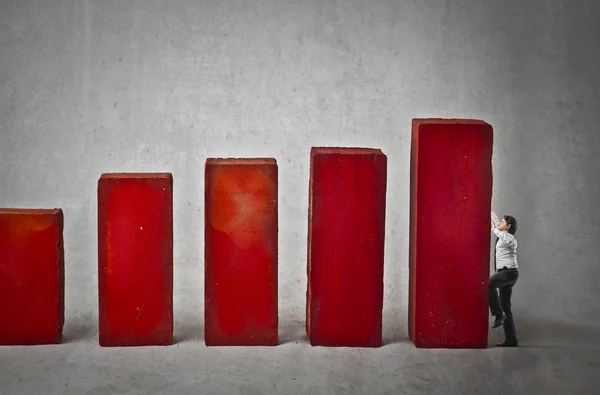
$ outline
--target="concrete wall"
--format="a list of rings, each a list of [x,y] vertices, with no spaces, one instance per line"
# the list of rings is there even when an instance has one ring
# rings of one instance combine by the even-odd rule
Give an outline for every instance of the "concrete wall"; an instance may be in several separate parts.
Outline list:
[[[520,317],[539,322],[600,323],[599,246],[596,242],[600,215],[594,203],[600,200],[600,162],[595,158],[599,143],[600,66],[598,4],[591,1],[479,1],[475,0],[417,1],[150,1],[0,0],[0,207],[63,207],[65,214],[67,333],[92,336],[97,330],[97,180],[102,172],[171,171],[174,176],[175,295],[176,335],[184,327],[200,332],[203,303],[203,173],[205,157],[274,156],[279,162],[280,258],[280,320],[282,327],[303,325],[305,303],[309,147],[323,145],[380,147],[388,156],[384,331],[389,339],[406,336],[408,284],[409,159],[411,118],[417,117],[466,117],[483,119],[495,126],[493,206],[499,214],[513,214],[519,221],[518,237],[521,275],[512,298],[518,327]]]

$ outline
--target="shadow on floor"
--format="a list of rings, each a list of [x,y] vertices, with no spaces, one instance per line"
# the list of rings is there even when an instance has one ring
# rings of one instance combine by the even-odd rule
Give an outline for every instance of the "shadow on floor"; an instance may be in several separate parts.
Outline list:
[[[288,343],[310,343],[306,332],[305,321],[303,320],[291,320],[279,325],[279,343],[280,345]],[[391,344],[409,343],[411,342],[407,335],[400,330],[393,331],[389,330],[383,332],[382,347]]]
[[[71,319],[66,321],[63,330],[63,334],[61,343],[66,344],[86,341],[90,341],[97,340],[97,323],[90,322],[82,319],[80,320]]]
[[[411,339],[406,335],[400,336],[402,335],[399,335],[392,338],[388,338],[384,337],[382,340],[382,346],[385,346],[395,344],[399,344],[412,343]]]
[[[280,322],[279,331],[279,345],[290,343],[309,343],[308,338],[306,333],[305,324],[304,320],[299,320],[289,320],[285,322]]]
[[[183,323],[175,323],[173,344],[178,344],[192,342],[197,342],[204,343],[204,327],[202,322],[185,322]]]
[[[598,339],[600,332],[600,325],[593,325],[540,319],[524,316],[526,317],[519,317],[516,321],[517,334],[520,346],[534,348],[534,347],[545,348],[557,348],[575,346],[587,346],[591,345],[600,346],[600,342]]]

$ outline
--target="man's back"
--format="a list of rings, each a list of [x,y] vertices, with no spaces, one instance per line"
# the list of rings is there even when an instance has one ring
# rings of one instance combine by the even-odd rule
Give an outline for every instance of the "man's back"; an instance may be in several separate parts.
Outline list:
[[[513,235],[506,231],[501,231],[495,228],[494,233],[498,238],[496,245],[496,270],[504,267],[509,268],[518,268],[517,255],[517,246],[518,244],[516,239]]]

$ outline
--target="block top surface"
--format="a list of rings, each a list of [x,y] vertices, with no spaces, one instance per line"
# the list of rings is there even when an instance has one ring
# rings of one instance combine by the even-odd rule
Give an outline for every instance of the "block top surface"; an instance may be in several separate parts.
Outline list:
[[[276,159],[272,158],[206,158],[206,165],[277,165]]]
[[[55,215],[59,214],[63,211],[59,208],[51,209],[41,209],[19,208],[0,208],[0,215]]]
[[[379,155],[383,155],[382,149],[372,148],[348,147],[311,147],[311,155],[331,154],[364,155],[374,154]]]
[[[172,173],[103,173],[100,178],[100,180],[111,179],[172,179]]]
[[[481,120],[469,119],[453,119],[431,118],[417,118],[412,120],[413,127],[423,125],[439,124],[440,125],[454,125],[458,124],[467,125],[489,125],[488,123]]]

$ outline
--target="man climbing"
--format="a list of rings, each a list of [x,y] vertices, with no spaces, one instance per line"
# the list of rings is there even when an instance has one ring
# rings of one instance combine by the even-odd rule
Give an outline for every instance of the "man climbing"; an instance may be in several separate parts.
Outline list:
[[[514,235],[517,229],[517,222],[515,218],[507,215],[497,225],[492,221],[491,230],[497,237],[495,253],[495,265],[496,273],[491,276],[489,282],[489,305],[491,313],[495,318],[493,329],[503,325],[505,336],[505,342],[495,344],[499,347],[517,347],[518,343],[511,306],[511,301],[512,289],[518,278],[519,274],[517,260],[517,241]]]

